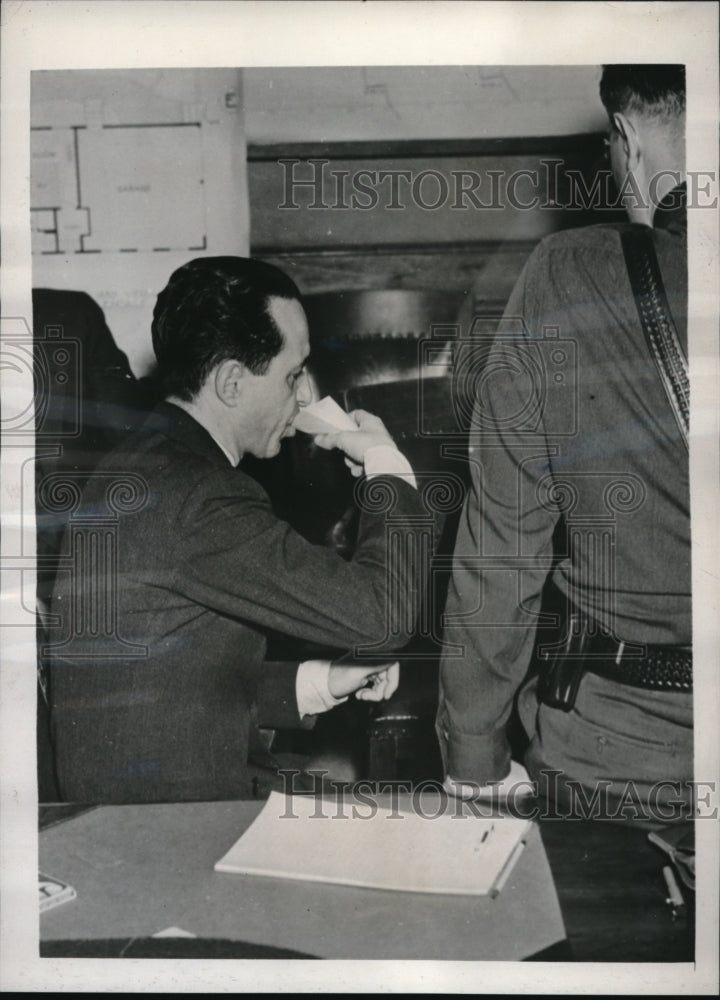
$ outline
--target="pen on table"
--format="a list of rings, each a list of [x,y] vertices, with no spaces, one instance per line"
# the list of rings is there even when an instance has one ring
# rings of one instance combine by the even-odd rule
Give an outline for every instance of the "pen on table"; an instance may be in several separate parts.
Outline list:
[[[683,897],[671,867],[666,866],[662,869],[668,891],[668,896],[665,903],[672,905],[673,916],[684,913],[685,905]]]
[[[490,893],[491,897],[495,898],[503,889],[511,873],[520,854],[525,846],[525,841],[521,839],[514,847],[511,853],[499,875]]]

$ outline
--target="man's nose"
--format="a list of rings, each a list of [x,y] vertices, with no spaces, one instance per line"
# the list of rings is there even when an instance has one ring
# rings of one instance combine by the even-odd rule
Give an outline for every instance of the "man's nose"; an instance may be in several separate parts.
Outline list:
[[[306,406],[312,401],[313,395],[312,386],[307,372],[303,372],[297,382],[296,389],[296,399],[299,406]]]

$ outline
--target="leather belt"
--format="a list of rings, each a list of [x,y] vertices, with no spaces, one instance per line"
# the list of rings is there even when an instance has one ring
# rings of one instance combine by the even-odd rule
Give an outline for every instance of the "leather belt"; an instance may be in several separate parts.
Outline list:
[[[544,667],[538,692],[541,700],[551,706],[568,711],[573,707],[583,674],[589,672],[629,686],[655,690],[692,692],[692,649],[687,646],[679,646],[626,643],[618,640],[594,623],[577,615],[570,615],[568,633],[563,643],[555,647],[545,647],[539,654]]]
[[[644,655],[626,655],[627,644],[602,635],[590,638],[585,651],[585,666],[587,670],[600,676],[635,687],[659,690],[680,690],[690,692],[693,688],[691,647],[652,645],[644,645]]]

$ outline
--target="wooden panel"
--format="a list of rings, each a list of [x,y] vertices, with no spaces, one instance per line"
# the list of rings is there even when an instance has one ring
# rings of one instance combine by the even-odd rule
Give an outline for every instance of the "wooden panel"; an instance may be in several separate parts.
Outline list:
[[[472,157],[385,159],[308,160],[280,157],[275,161],[249,162],[248,179],[252,212],[252,241],[254,248],[307,247],[389,246],[455,243],[461,241],[540,238],[558,227],[553,180],[534,156]],[[535,210],[523,207],[537,203]]]
[[[251,205],[251,241],[255,253],[294,249],[386,248],[536,240],[554,230],[585,221],[588,204],[605,207],[611,191],[608,165],[603,159],[602,137],[596,134],[545,139],[475,140],[277,145],[251,148],[248,153],[248,177]]]
[[[593,178],[608,176],[600,134],[536,138],[336,143],[255,146],[248,149],[252,253],[274,263],[292,274],[304,294],[348,290],[389,289],[438,289],[465,294],[472,291],[479,308],[501,311],[530,251],[545,234],[565,228],[617,220],[618,213],[608,211],[605,181],[593,189]],[[378,199],[373,208],[352,207],[352,180],[360,169],[371,173],[363,178],[372,193],[355,199],[365,203]],[[413,197],[413,185],[424,170],[431,172],[418,190],[426,206],[441,193],[439,176],[447,180],[447,196],[437,209],[424,208]],[[321,188],[289,188],[286,181],[293,160],[296,177],[323,177]],[[494,208],[477,208],[469,194],[458,194],[457,186],[472,185],[474,177],[480,183],[474,194],[482,204],[497,204]],[[530,176],[519,176],[514,191],[508,189],[509,177],[517,170],[529,170]],[[517,203],[535,200],[535,208],[523,209]],[[339,192],[336,174],[344,176],[344,191]],[[381,177],[383,171],[396,172],[396,180]],[[410,180],[400,178],[398,171],[409,172]],[[280,207],[293,201],[299,208]]]
[[[303,294],[350,290],[389,289],[439,289],[465,294],[474,288],[477,298],[503,306],[535,241],[517,243],[415,248],[390,251],[380,251],[367,249],[338,251],[256,253],[259,257],[276,265],[292,276]]]
[[[275,161],[279,156],[300,158],[321,157],[332,159],[362,159],[383,157],[402,158],[425,156],[441,157],[460,156],[519,156],[533,155],[575,160],[598,155],[604,134],[596,131],[569,135],[514,136],[491,138],[462,138],[382,139],[322,142],[264,143],[248,143],[248,161]]]

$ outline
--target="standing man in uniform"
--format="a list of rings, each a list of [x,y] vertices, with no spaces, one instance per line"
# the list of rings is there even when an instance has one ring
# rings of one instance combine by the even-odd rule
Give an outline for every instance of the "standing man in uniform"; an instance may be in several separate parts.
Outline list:
[[[690,552],[687,422],[687,251],[685,201],[685,67],[666,65],[612,65],[604,67],[599,92],[609,117],[609,158],[629,221],[566,231],[545,238],[531,255],[510,298],[483,373],[483,385],[475,404],[470,452],[472,482],[457,540],[454,573],[446,608],[447,640],[463,650],[443,657],[438,730],[445,756],[447,789],[461,795],[481,795],[498,782],[503,791],[527,776],[519,761],[512,761],[506,729],[519,688],[518,710],[531,741],[524,761],[539,790],[574,809],[600,791],[610,815],[629,800],[639,800],[646,818],[667,818],[673,802],[689,803],[693,766]],[[562,609],[562,627],[536,650],[542,599],[552,588]],[[646,268],[651,288],[641,288],[628,269]],[[535,654],[540,664],[540,676],[527,673]]]

